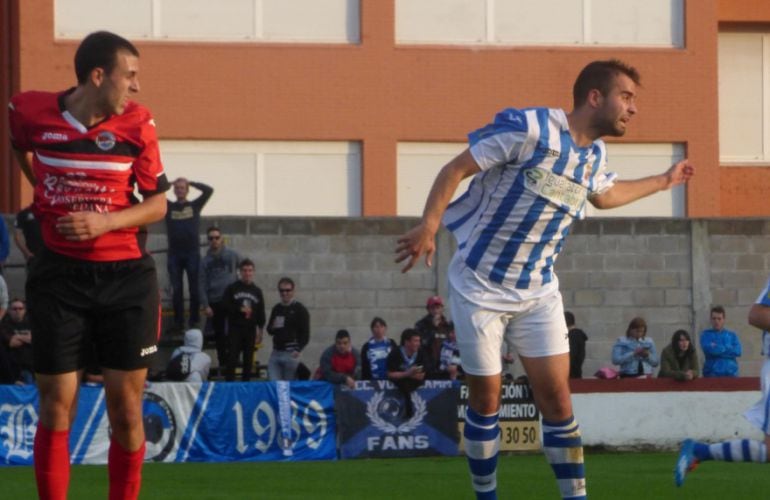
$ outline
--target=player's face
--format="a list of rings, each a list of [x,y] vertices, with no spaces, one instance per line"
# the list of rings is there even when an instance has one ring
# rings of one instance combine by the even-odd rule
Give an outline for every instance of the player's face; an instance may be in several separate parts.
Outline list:
[[[245,265],[240,268],[240,275],[241,279],[244,283],[249,284],[253,281],[254,273],[254,267],[250,265]]]
[[[718,330],[722,330],[725,322],[725,318],[723,314],[719,313],[712,313],[710,318],[711,324],[713,329]]]
[[[140,90],[138,77],[139,67],[139,58],[126,51],[118,51],[116,55],[116,63],[111,72],[105,75],[100,88],[100,94],[103,111],[107,114],[122,114],[125,110],[128,101]]]
[[[615,77],[613,85],[606,96],[602,96],[600,106],[597,110],[597,114],[594,126],[599,132],[601,136],[613,136],[618,137],[623,136],[632,117],[637,112],[636,105],[636,86],[632,79],[622,73]]]

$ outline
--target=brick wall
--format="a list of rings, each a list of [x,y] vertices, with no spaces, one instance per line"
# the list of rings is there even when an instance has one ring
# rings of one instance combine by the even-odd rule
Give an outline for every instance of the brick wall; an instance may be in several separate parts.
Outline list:
[[[641,315],[649,324],[649,334],[661,352],[675,330],[681,328],[697,332],[708,326],[708,312],[712,304],[722,304],[727,309],[727,326],[739,333],[745,351],[740,363],[742,376],[756,376],[762,360],[760,333],[746,323],[747,312],[770,272],[770,220],[739,220],[603,219],[597,218],[577,222],[556,265],[566,308],[574,312],[579,326],[588,333],[587,358],[583,373],[590,375],[601,366],[610,365],[611,347],[617,337],[624,335],[629,319]],[[417,221],[409,218],[312,219],[215,217],[203,219],[202,226],[219,225],[228,245],[256,262],[256,283],[263,289],[269,308],[278,301],[277,279],[285,274],[297,281],[297,298],[311,310],[311,343],[303,358],[313,370],[324,347],[331,344],[336,329],[348,328],[358,348],[369,336],[369,322],[375,314],[386,319],[393,339],[425,313],[425,299],[435,293],[446,294],[445,269],[454,246],[450,236],[441,231],[433,269],[421,264],[405,275],[393,261],[396,238]],[[164,225],[155,224],[147,247],[155,251],[165,306],[169,307]],[[23,268],[10,266],[6,272],[12,295],[23,295]],[[258,354],[259,361],[266,362],[270,349],[269,341]],[[8,262],[17,264],[21,258],[14,246]]]

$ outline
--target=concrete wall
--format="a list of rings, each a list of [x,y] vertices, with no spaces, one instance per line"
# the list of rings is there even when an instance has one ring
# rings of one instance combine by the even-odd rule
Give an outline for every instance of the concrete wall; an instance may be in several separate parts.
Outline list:
[[[610,364],[611,347],[616,338],[623,335],[630,319],[637,315],[645,318],[659,351],[668,343],[673,332],[680,328],[698,332],[707,326],[710,305],[720,303],[727,309],[727,327],[738,331],[745,351],[740,363],[742,376],[757,376],[761,361],[759,332],[746,323],[747,312],[770,273],[770,220],[738,220],[604,219],[596,218],[577,222],[556,265],[566,308],[574,311],[578,323],[589,335],[584,373],[589,376],[599,368]],[[397,338],[401,331],[425,314],[425,299],[435,293],[446,295],[446,266],[454,244],[448,233],[440,232],[434,267],[427,269],[423,263],[405,275],[393,261],[396,238],[417,222],[410,218],[271,218],[213,217],[202,220],[202,228],[218,224],[226,238],[228,246],[255,260],[257,284],[263,289],[269,308],[278,301],[276,286],[279,276],[288,275],[297,281],[297,298],[310,309],[312,333],[304,361],[313,370],[324,347],[330,344],[337,329],[348,328],[357,347],[368,338],[370,319],[377,314],[387,320],[391,337]],[[152,226],[148,247],[155,252],[166,307],[170,306],[165,254],[166,242],[163,223]],[[12,295],[23,295],[23,267],[9,267],[5,272]],[[258,353],[258,359],[266,363],[270,343]],[[12,243],[11,264],[22,261]]]

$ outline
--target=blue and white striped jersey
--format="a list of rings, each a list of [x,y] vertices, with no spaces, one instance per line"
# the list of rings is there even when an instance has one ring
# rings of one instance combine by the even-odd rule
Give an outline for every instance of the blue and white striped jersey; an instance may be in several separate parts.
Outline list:
[[[765,306],[770,308],[770,277],[767,283],[755,302],[757,304]],[[762,352],[765,356],[770,357],[770,333],[766,331],[763,331],[762,342]]]
[[[498,113],[493,123],[469,134],[470,151],[482,171],[474,177],[467,191],[447,208],[443,222],[456,238],[460,255],[465,265],[474,272],[478,280],[494,289],[520,290],[517,295],[531,295],[526,290],[533,291],[554,281],[553,267],[574,219],[585,217],[585,203],[589,195],[601,193],[612,186],[616,176],[606,172],[606,148],[602,140],[596,140],[588,147],[580,148],[573,142],[565,113],[560,109],[538,108],[516,109],[510,108]]]

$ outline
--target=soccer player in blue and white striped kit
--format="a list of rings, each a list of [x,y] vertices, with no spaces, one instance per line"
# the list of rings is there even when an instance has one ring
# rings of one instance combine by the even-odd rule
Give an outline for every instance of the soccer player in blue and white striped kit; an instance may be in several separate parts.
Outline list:
[[[752,439],[737,439],[711,444],[703,443],[688,439],[682,442],[678,459],[674,469],[675,483],[678,487],[682,485],[688,472],[692,471],[699,462],[711,460],[733,462],[744,462],[767,463],[770,444],[770,278],[749,312],[748,320],[750,324],[762,330],[762,353],[767,357],[762,367],[760,376],[762,397],[756,404],[744,413],[745,418],[753,425],[764,433],[764,441]]]
[[[527,373],[537,405],[543,417],[544,452],[553,469],[563,498],[586,499],[581,434],[572,410],[568,381],[569,347],[562,301],[553,267],[574,219],[585,217],[586,200],[599,208],[614,208],[689,180],[695,168],[685,159],[661,174],[631,181],[616,181],[616,176],[606,171],[606,150],[601,136],[622,136],[636,110],[638,71],[617,60],[592,62],[582,70],[573,87],[574,108],[568,115],[561,109],[543,108],[505,109],[496,116],[493,123],[469,134],[470,147],[443,167],[432,186],[420,224],[398,239],[396,262],[407,261],[402,271],[407,272],[423,254],[429,267],[435,250],[435,235],[442,221],[457,239],[458,249],[449,266],[449,296],[463,368],[469,385],[469,403],[464,430],[465,445],[476,499],[496,499],[496,466],[500,440],[498,420],[501,383],[501,345],[504,338],[511,339]],[[462,179],[475,176],[466,192],[449,206],[449,201]]]

